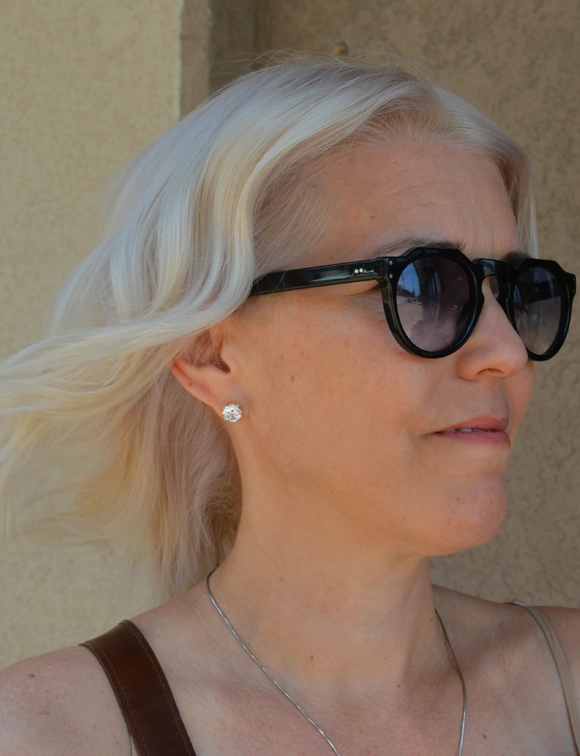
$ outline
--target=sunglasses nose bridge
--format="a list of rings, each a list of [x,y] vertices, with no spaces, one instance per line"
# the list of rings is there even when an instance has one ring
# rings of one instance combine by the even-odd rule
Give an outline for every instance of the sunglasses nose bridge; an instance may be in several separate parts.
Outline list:
[[[485,295],[483,289],[484,282],[488,281],[489,285],[489,289],[494,299],[500,306],[511,325],[516,328],[510,310],[509,301],[511,293],[512,287],[510,272],[506,267],[504,262],[492,259],[481,259],[475,263],[479,273],[479,284],[481,293],[485,301]]]
[[[507,303],[512,287],[511,269],[507,269],[505,262],[492,259],[479,259],[476,264],[479,272],[479,277],[480,287],[482,287],[485,280],[489,279],[489,283],[490,289],[495,299],[502,307],[507,315]]]

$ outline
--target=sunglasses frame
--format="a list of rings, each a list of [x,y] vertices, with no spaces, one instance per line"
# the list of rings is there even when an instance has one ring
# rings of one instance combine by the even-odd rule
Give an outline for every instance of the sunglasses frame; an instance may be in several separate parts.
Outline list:
[[[535,361],[544,361],[553,357],[563,345],[570,323],[572,304],[576,290],[576,276],[565,271],[556,261],[525,257],[517,266],[506,261],[482,258],[472,261],[457,249],[419,247],[397,257],[379,257],[373,259],[268,273],[253,282],[249,297],[316,287],[373,280],[378,282],[381,289],[385,314],[388,325],[396,341],[410,353],[429,359],[445,357],[460,349],[474,331],[484,303],[482,285],[485,278],[494,276],[499,284],[499,295],[497,300],[517,333],[513,302],[516,279],[527,269],[541,267],[554,275],[561,285],[562,308],[557,334],[549,350],[540,355],[527,350],[529,358]],[[468,303],[471,315],[459,337],[447,348],[433,352],[426,351],[416,346],[408,337],[400,321],[396,300],[396,292],[399,279],[406,267],[416,261],[431,256],[445,257],[458,263],[466,273],[470,291]]]

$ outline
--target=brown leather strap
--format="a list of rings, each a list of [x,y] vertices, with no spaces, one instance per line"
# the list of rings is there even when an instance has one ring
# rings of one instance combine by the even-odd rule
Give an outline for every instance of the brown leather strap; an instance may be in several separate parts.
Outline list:
[[[576,692],[570,669],[563,650],[554,630],[545,615],[538,609],[515,599],[512,603],[527,610],[535,620],[544,634],[554,660],[560,678],[572,734],[577,754],[580,754],[580,714],[578,707]]]
[[[195,752],[187,733],[165,675],[150,645],[136,626],[130,620],[125,620],[107,633],[81,644],[91,651],[100,662],[113,689],[139,756],[195,756]]]

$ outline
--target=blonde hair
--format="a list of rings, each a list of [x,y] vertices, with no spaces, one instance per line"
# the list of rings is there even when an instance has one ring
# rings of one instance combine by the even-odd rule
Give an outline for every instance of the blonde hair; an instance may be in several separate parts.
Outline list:
[[[54,515],[69,532],[93,540],[128,544],[131,561],[149,564],[163,597],[177,595],[196,582],[225,557],[235,537],[241,504],[237,464],[223,422],[206,406],[186,394],[167,367],[203,331],[228,317],[246,300],[253,278],[267,271],[296,264],[302,252],[322,233],[324,221],[316,214],[316,198],[303,191],[301,182],[318,158],[352,142],[405,138],[443,139],[494,160],[502,174],[525,247],[534,255],[537,244],[529,163],[518,145],[494,123],[456,96],[397,67],[329,62],[296,62],[277,65],[248,74],[221,91],[141,152],[120,176],[108,204],[102,242],[68,279],[59,297],[48,338],[7,360],[0,368],[0,488],[4,503],[22,504],[35,498],[38,482],[61,470],[62,491],[74,494],[74,502]]]

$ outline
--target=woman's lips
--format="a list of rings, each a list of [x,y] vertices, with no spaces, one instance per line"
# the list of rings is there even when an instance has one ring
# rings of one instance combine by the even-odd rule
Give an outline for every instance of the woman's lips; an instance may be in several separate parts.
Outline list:
[[[511,448],[511,442],[508,434],[504,431],[485,431],[475,429],[471,431],[446,431],[438,432],[434,435],[441,438],[445,438],[457,443],[470,444]]]
[[[456,443],[499,447],[511,449],[511,442],[506,430],[508,426],[508,418],[499,418],[483,417],[481,418],[475,418],[462,422],[456,424],[446,429],[432,434],[438,437],[447,439]]]

